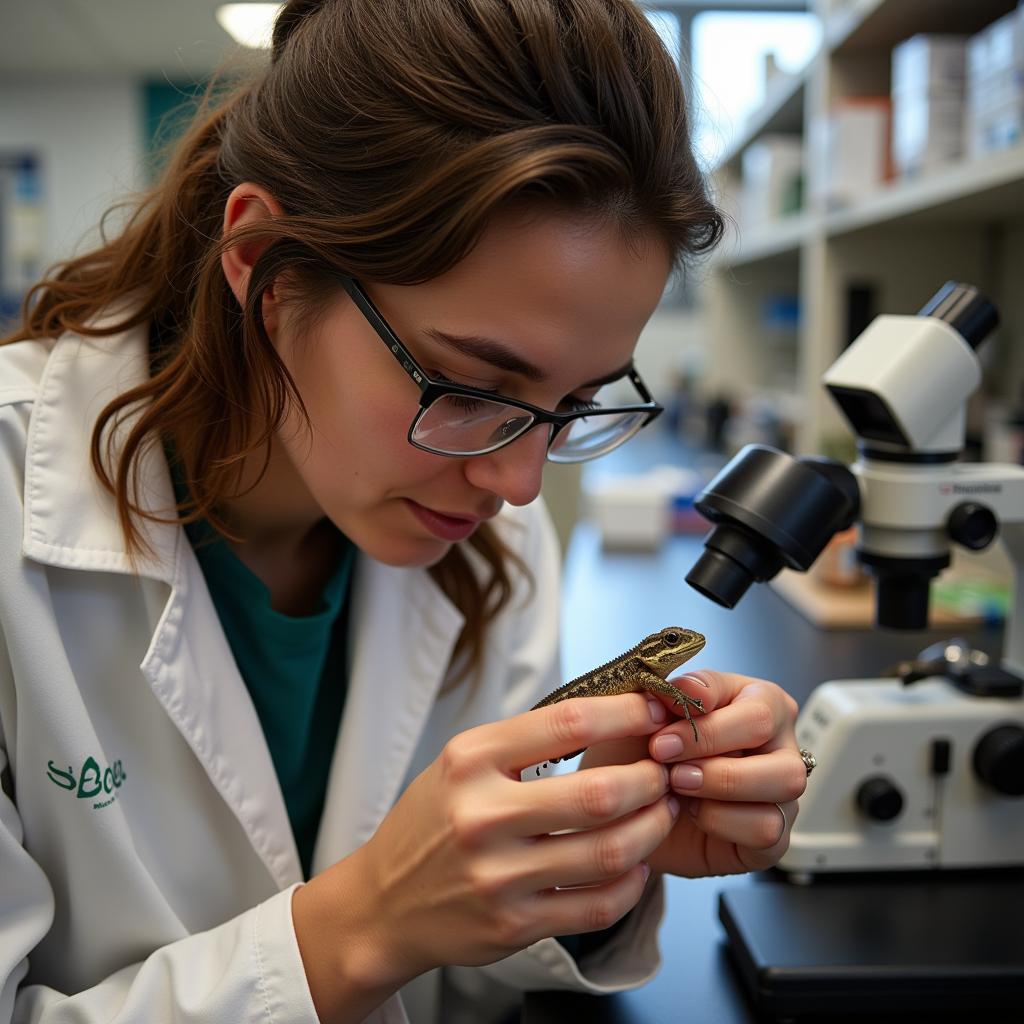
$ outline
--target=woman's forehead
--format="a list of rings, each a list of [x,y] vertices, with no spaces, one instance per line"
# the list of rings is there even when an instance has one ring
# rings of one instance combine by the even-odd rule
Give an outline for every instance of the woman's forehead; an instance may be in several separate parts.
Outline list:
[[[524,221],[495,222],[468,256],[445,274],[414,286],[380,286],[381,300],[399,311],[410,329],[451,335],[492,338],[512,348],[523,347],[538,359],[547,348],[586,337],[595,347],[630,348],[661,298],[670,266],[665,248],[653,237],[628,237],[615,225],[600,221],[584,223],[567,218],[534,218]]]

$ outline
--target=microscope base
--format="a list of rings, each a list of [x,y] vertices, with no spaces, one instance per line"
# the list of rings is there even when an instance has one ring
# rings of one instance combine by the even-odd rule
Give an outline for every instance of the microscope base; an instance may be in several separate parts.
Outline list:
[[[1010,745],[1024,737],[1024,698],[966,694],[946,678],[930,677],[906,687],[894,678],[833,681],[819,685],[801,710],[796,727],[798,744],[814,752],[818,765],[800,801],[800,811],[791,833],[790,845],[778,867],[798,875],[881,871],[932,872],[938,869],[1024,867],[1024,793],[999,792],[979,776],[975,755],[1000,730],[1011,732]],[[1002,780],[1011,791],[1021,783],[1012,752],[1005,760],[1011,778]]]
[[[879,1020],[928,1013],[933,1020],[952,1013],[991,1023],[1017,1021],[1024,1002],[1024,931],[1010,908],[1024,905],[1024,874],[992,872],[976,878],[950,880],[945,873],[911,881],[908,877],[837,882],[831,880],[808,887],[761,881],[721,892],[718,913],[728,937],[730,953],[748,994],[760,1012],[777,1019],[806,1017],[816,1021],[828,1018]]]

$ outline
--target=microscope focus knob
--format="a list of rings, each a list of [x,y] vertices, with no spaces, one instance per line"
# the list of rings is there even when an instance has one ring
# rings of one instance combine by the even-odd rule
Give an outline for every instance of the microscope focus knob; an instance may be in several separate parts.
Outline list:
[[[998,521],[990,508],[977,502],[970,501],[959,504],[952,509],[947,521],[947,532],[952,539],[970,550],[982,550],[992,543],[998,533]]]
[[[976,773],[983,781],[998,792],[1010,796],[1024,796],[1024,728],[1014,724],[1006,724],[992,729],[981,738],[975,748],[973,762]]]
[[[892,780],[883,776],[873,776],[861,783],[856,794],[856,805],[865,816],[876,821],[889,821],[897,817],[902,811],[904,799],[900,790]]]

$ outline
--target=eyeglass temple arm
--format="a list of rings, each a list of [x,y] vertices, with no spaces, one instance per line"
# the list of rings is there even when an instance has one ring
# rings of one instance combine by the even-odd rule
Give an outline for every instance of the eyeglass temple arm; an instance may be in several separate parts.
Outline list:
[[[654,402],[653,397],[648,389],[640,377],[635,365],[631,365],[628,374],[629,379],[634,385],[645,402]]]
[[[429,383],[423,372],[411,354],[394,333],[358,281],[349,277],[342,277],[341,281],[347,292],[369,322],[382,341],[391,351],[409,377],[415,382],[422,392],[428,388]]]
[[[634,365],[630,367],[629,377],[645,402],[653,405],[648,418],[645,422],[645,425],[650,423],[664,412],[664,407],[656,402],[649,390],[640,377]]]

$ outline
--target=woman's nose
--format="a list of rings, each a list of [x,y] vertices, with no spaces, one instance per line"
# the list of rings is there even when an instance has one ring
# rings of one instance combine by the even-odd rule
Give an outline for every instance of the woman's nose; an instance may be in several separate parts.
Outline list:
[[[512,505],[518,506],[525,505],[534,500],[540,492],[543,472],[546,461],[549,428],[545,425],[539,425],[508,445],[489,454],[470,457],[465,460],[465,472],[467,481],[475,487],[495,494]]]

